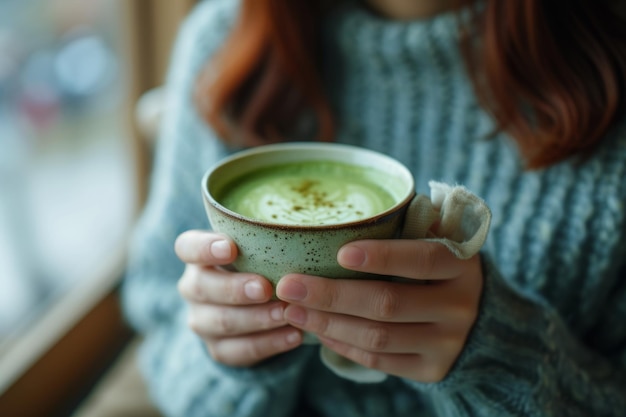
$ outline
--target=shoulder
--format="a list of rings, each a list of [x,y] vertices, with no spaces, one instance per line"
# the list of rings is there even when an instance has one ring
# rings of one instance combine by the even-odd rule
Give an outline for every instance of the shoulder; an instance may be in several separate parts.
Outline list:
[[[209,39],[215,37],[225,36],[229,31],[237,17],[240,7],[240,0],[202,0],[192,9],[182,24],[181,29],[181,36],[193,38],[199,41],[203,39]]]
[[[168,108],[174,108],[180,106],[187,107],[192,105],[192,91],[199,73],[203,70],[214,54],[218,52],[229,34],[238,16],[241,0],[201,0],[192,9],[180,25],[170,58],[166,86]]]
[[[196,64],[200,61],[204,61],[219,49],[229,33],[238,15],[241,1],[237,0],[202,0],[192,9],[180,26],[175,46],[173,60],[179,59]]]

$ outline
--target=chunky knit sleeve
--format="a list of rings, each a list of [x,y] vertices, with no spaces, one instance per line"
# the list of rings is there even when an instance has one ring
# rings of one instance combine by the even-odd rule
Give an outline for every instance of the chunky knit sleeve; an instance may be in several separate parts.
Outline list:
[[[153,174],[148,202],[138,224],[132,241],[127,275],[124,281],[122,294],[124,310],[128,320],[145,338],[140,358],[141,367],[149,386],[152,397],[166,415],[190,417],[199,416],[266,416],[279,417],[289,415],[295,405],[303,366],[312,352],[305,348],[282,355],[253,368],[241,369],[226,367],[212,361],[200,339],[187,328],[185,306],[177,291],[176,284],[185,267],[174,254],[174,241],[181,232],[191,229],[207,229],[208,223],[201,198],[200,185],[203,171],[228,152],[197,114],[192,99],[192,90],[198,73],[223,40],[236,14],[238,2],[231,0],[206,0],[198,5],[184,23],[176,44],[166,88],[166,109],[156,150]]]
[[[419,391],[427,393],[432,399],[440,416],[472,417],[485,416],[511,417],[515,416],[552,417],[623,416],[626,409],[626,326],[621,322],[626,312],[626,280],[621,279],[608,299],[604,317],[598,317],[600,327],[595,335],[584,335],[585,343],[568,328],[558,312],[539,296],[514,289],[502,276],[490,260],[485,258],[485,290],[483,296],[481,314],[471,334],[465,349],[447,378],[438,384],[407,383]],[[626,271],[622,270],[622,277],[626,276]]]

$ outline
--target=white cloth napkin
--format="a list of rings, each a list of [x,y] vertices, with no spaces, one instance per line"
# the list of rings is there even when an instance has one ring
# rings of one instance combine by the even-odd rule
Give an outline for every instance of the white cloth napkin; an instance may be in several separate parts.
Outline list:
[[[422,239],[442,243],[457,257],[461,259],[467,259],[477,254],[487,237],[491,219],[491,213],[485,202],[462,186],[453,186],[430,180],[431,197],[418,194],[411,203],[407,211],[403,228],[401,232],[401,238],[410,239]],[[326,347],[322,346],[320,350],[320,357],[322,361],[328,368],[341,377],[358,382],[367,383],[382,382],[387,378],[387,374],[381,371],[367,368],[339,355]]]

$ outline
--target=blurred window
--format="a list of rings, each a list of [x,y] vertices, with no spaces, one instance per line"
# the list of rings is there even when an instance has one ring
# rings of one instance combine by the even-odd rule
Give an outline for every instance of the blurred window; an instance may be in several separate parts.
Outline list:
[[[88,290],[91,281],[100,277],[107,263],[119,262],[135,212],[135,171],[130,137],[123,112],[128,109],[124,92],[127,81],[122,60],[123,33],[119,17],[122,0],[0,0],[0,359],[23,334],[46,317],[53,307],[65,302],[67,294]]]

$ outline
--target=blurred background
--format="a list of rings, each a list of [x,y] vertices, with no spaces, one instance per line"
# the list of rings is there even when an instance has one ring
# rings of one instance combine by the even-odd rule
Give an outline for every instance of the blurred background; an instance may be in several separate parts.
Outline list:
[[[126,242],[143,201],[150,167],[150,145],[159,108],[157,89],[163,83],[175,30],[196,0],[0,0],[0,415],[21,405],[20,415],[35,415],[42,410],[49,412],[65,400],[67,389],[76,391],[78,384],[86,391],[132,336],[120,317],[116,291],[124,268]],[[46,385],[47,377],[60,385],[45,396],[42,407],[28,411],[22,394]],[[50,372],[67,373],[62,379]]]
[[[2,191],[0,209],[0,343],[6,343],[39,316],[64,293],[92,275],[90,269],[120,246],[132,220],[135,189],[129,135],[123,120],[124,92],[129,81],[122,65],[118,2],[98,0],[1,0],[0,5],[0,184]]]

